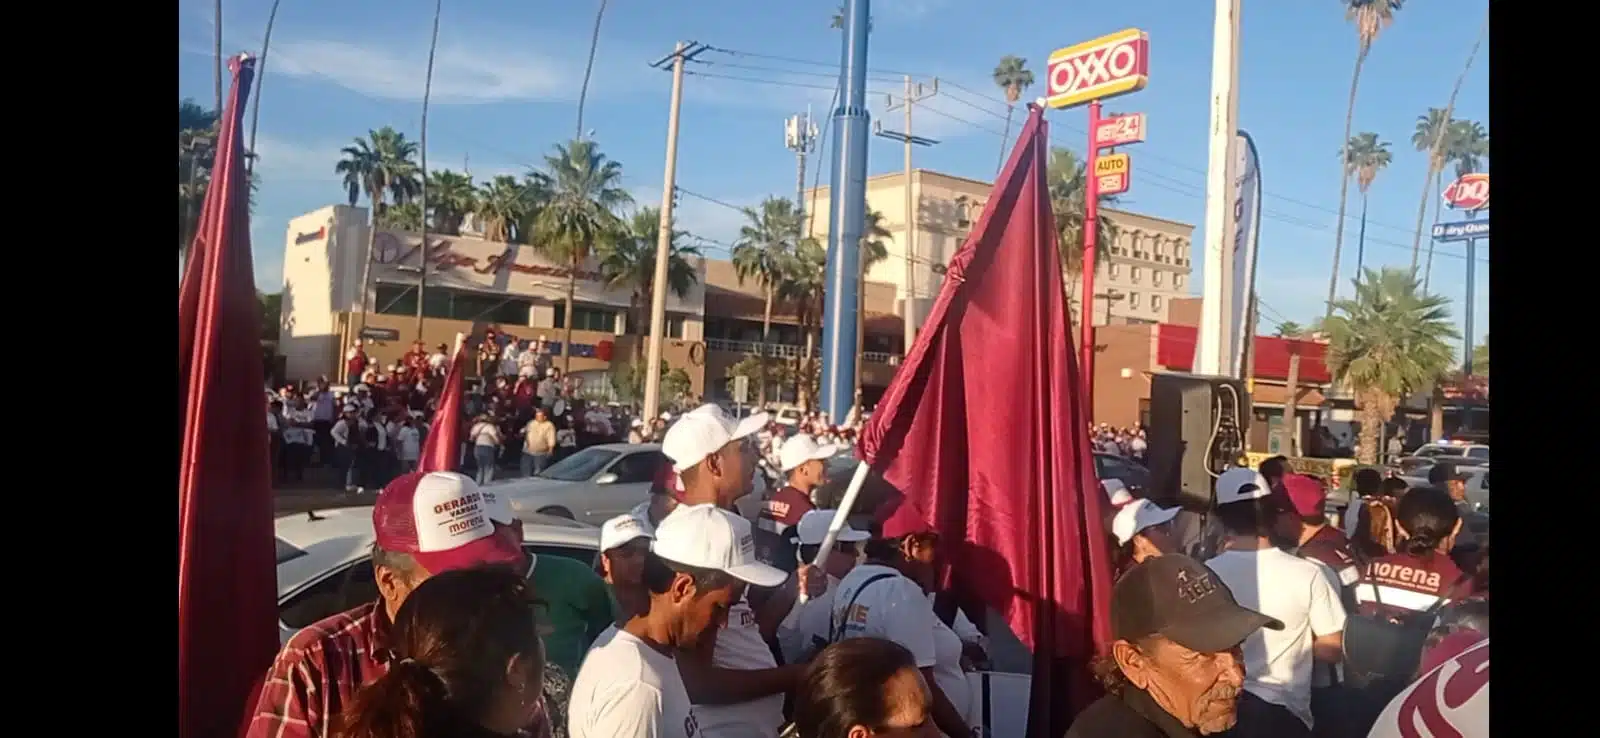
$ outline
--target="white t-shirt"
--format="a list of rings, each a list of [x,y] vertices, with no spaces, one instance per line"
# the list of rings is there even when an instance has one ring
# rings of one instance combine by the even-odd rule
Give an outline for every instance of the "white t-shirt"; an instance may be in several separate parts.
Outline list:
[[[397,432],[397,445],[399,449],[399,458],[406,461],[414,461],[420,458],[420,432],[413,426],[401,426]]]
[[[1313,723],[1310,705],[1313,666],[1312,645],[1314,638],[1343,631],[1346,614],[1327,567],[1274,548],[1255,551],[1225,551],[1206,563],[1230,590],[1239,604],[1284,622],[1283,631],[1257,630],[1244,641],[1245,689],[1263,700],[1286,707],[1310,727]]]
[[[702,735],[717,738],[776,738],[783,722],[784,694],[777,694],[747,702],[730,705],[695,705],[694,709]],[[719,668],[737,670],[756,670],[776,668],[777,664],[768,645],[761,635],[747,595],[729,609],[727,624],[718,631],[713,656],[713,665]]]
[[[572,686],[568,710],[568,730],[571,738],[692,738],[698,734],[695,714],[674,660],[636,637],[613,626],[599,636],[586,655]]]
[[[842,628],[844,638],[864,636],[882,638],[900,644],[912,653],[918,668],[932,668],[937,685],[960,715],[968,715],[971,701],[970,687],[960,664],[962,645],[960,638],[940,621],[922,587],[893,568],[875,564],[864,564],[856,567],[841,581],[833,598],[833,610],[829,625],[832,633]],[[875,581],[863,588],[868,581],[882,574],[892,575]]]

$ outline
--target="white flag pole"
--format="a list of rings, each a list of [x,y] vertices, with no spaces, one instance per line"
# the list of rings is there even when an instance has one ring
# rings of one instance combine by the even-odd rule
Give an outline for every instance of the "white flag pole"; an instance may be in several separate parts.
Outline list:
[[[866,462],[860,461],[858,465],[843,498],[840,502],[812,565],[822,568],[828,554],[834,545],[838,535],[845,526],[870,468]]]

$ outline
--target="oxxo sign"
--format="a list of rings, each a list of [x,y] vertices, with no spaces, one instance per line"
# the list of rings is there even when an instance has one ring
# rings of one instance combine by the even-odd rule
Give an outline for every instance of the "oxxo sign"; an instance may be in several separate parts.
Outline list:
[[[1047,104],[1054,108],[1067,108],[1098,99],[1102,100],[1142,89],[1148,81],[1148,36],[1140,29],[1127,29],[1094,40],[1058,50],[1050,55],[1047,64]]]
[[[1490,196],[1489,173],[1470,173],[1455,180],[1444,190],[1443,197],[1445,202],[1450,208],[1472,211],[1482,210],[1488,208]]]

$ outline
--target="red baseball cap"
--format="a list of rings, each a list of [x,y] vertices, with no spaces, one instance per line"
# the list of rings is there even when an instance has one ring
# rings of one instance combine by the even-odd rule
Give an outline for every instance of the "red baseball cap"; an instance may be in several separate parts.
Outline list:
[[[1314,517],[1323,513],[1327,495],[1327,490],[1319,480],[1309,476],[1293,473],[1284,474],[1281,482],[1283,489],[1296,513],[1303,517]]]
[[[509,537],[497,534],[482,492],[473,480],[456,472],[414,472],[395,478],[380,493],[373,507],[373,523],[378,546],[387,551],[411,555],[430,574],[488,564],[519,565],[523,560],[522,552]]]

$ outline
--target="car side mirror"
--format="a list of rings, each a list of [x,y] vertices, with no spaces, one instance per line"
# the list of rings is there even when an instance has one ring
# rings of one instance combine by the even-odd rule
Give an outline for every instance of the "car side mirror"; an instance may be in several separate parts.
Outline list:
[[[619,478],[617,474],[608,472],[597,476],[594,480],[595,484],[603,485],[615,483]]]

